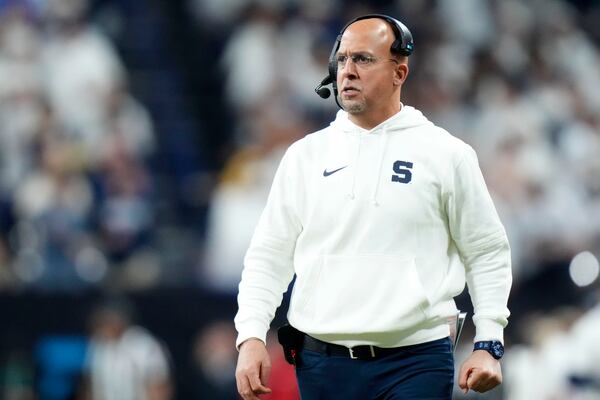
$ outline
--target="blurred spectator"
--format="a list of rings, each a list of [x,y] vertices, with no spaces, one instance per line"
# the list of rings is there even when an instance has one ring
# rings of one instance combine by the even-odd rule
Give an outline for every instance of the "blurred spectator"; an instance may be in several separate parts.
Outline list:
[[[589,310],[574,323],[569,335],[569,346],[574,349],[571,366],[568,372],[568,379],[573,391],[578,393],[582,399],[587,398],[591,399],[600,397],[600,344],[598,344],[597,336],[600,331],[600,302],[595,307]]]
[[[235,347],[235,330],[232,321],[217,321],[209,325],[196,335],[193,344],[191,365],[188,365],[183,373],[185,383],[181,394],[181,398],[192,399],[233,400],[238,399],[235,377],[237,354]]]
[[[35,347],[36,371],[36,383],[37,393],[41,400],[66,400],[75,399],[79,394],[81,377],[84,366],[87,347],[87,340],[84,336],[64,335],[46,335],[39,340]]]
[[[10,262],[11,261],[6,242],[0,238],[0,291],[7,288],[14,286],[14,282],[15,278],[11,269]]]
[[[327,67],[330,50],[329,38],[324,25],[325,20],[333,8],[330,2],[305,2],[299,6],[301,18],[286,18],[284,5],[277,2],[250,2],[244,13],[243,23],[237,26],[223,51],[222,63],[227,75],[225,90],[228,100],[238,114],[242,124],[256,112],[256,106],[272,102],[274,97],[286,102],[294,103],[307,111],[318,113],[324,111],[335,112],[335,103],[325,102],[313,92],[314,86],[323,79]]]
[[[600,306],[597,305],[582,315],[578,310],[572,309],[558,310],[548,315],[538,315],[528,319],[528,327],[523,327],[528,333],[529,346],[517,346],[512,348],[506,360],[506,382],[507,398],[518,400],[533,399],[547,400],[558,399],[597,399],[600,394],[600,347],[597,343],[597,334],[600,330]]]
[[[257,3],[250,5],[247,9],[243,24],[237,26],[224,51],[223,64],[227,73],[227,80],[225,88],[228,100],[239,111],[245,111],[251,109],[252,105],[264,101],[273,93],[284,72],[280,55],[278,21],[282,16],[278,6],[268,7],[262,6]]]
[[[82,146],[85,151],[86,158],[92,162],[98,154],[97,149],[101,147],[106,130],[107,105],[112,92],[122,85],[124,78],[124,70],[110,42],[87,23],[85,17],[88,4],[88,0],[51,0],[46,3],[45,14],[47,40],[44,44],[42,54],[42,66],[44,73],[44,82],[49,98],[72,140]]]
[[[141,104],[135,100],[125,88],[121,86],[115,86],[108,94],[106,101],[106,137],[105,141],[110,145],[111,141],[120,140],[128,153],[133,157],[139,160],[146,160],[155,152],[155,139],[151,120],[149,114]]]
[[[15,213],[22,222],[20,227],[32,226],[19,237],[16,272],[21,278],[32,285],[51,290],[69,290],[77,287],[84,283],[77,274],[75,267],[76,256],[85,242],[85,235],[91,214],[92,200],[92,189],[89,183],[81,173],[81,161],[75,147],[63,137],[45,137],[41,144],[39,158],[39,170],[34,170],[24,177],[14,194]]]
[[[15,348],[3,357],[0,362],[0,398],[7,400],[35,400],[34,385],[34,368],[25,351]]]
[[[129,304],[121,300],[117,301],[112,300],[101,305],[92,315],[92,338],[88,358],[88,376],[89,384],[88,399],[93,400],[167,400],[172,398],[172,391],[168,356],[165,348],[145,329],[132,323],[132,312]]]
[[[231,157],[223,171],[220,182],[213,195],[207,229],[206,253],[201,274],[203,284],[218,290],[232,294],[236,293],[243,264],[243,258],[255,225],[259,218],[268,194],[272,180],[280,160],[287,146],[311,129],[310,121],[302,120],[300,111],[293,109],[289,104],[273,101],[258,107],[247,133],[248,144],[240,149]]]
[[[123,136],[115,135],[107,144],[100,171],[100,197],[99,212],[100,224],[106,251],[113,262],[121,262],[133,254],[133,252],[148,241],[153,221],[153,213],[150,199],[152,194],[151,178],[144,166],[131,150],[129,144]]]
[[[191,365],[187,367],[184,376],[185,384],[181,393],[181,398],[188,399],[233,400],[238,398],[235,377],[236,362],[238,354],[235,347],[236,332],[232,321],[218,321],[211,324],[199,332],[194,341]],[[272,357],[272,366],[268,385],[272,390],[272,394],[263,396],[264,400],[299,400],[299,394],[296,381],[294,368],[286,362],[281,348],[274,334],[270,332],[268,339],[268,350]]]
[[[39,56],[40,41],[35,27],[23,8],[13,7],[0,14],[0,191],[10,193],[33,163],[32,156],[32,147],[43,115],[42,92],[43,76],[41,72]]]

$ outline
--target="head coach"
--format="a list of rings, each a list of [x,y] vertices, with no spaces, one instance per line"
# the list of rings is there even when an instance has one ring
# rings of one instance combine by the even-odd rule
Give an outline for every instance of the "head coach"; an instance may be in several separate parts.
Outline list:
[[[453,298],[462,292],[467,282],[474,309],[474,351],[461,367],[458,384],[463,390],[488,391],[502,382],[499,360],[503,352],[503,331],[509,315],[507,304],[511,281],[510,250],[508,240],[485,184],[474,149],[428,120],[420,111],[401,102],[401,88],[409,73],[408,59],[413,50],[413,36],[404,24],[387,15],[371,14],[353,20],[343,28],[332,49],[328,75],[315,90],[322,97],[329,97],[331,84],[335,100],[341,108],[331,125],[290,145],[279,166],[267,203],[246,254],[238,298],[239,309],[235,318],[239,355],[236,375],[238,390],[245,400],[254,399],[267,392],[270,362],[265,346],[265,335],[291,279],[296,276],[288,317],[290,325],[279,332],[289,361],[294,362],[302,400],[450,399],[453,391],[454,361],[448,319],[458,312]]]

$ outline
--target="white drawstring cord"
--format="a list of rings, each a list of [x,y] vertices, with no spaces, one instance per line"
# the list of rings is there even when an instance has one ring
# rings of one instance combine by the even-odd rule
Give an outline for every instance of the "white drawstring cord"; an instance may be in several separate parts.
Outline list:
[[[362,139],[362,135],[358,134],[358,140],[357,149],[355,153],[355,157],[354,162],[352,167],[353,171],[352,176],[352,181],[351,188],[350,192],[348,196],[349,199],[354,200],[355,198],[355,191],[356,177],[358,173],[358,163],[360,155]]]
[[[379,206],[379,203],[377,199],[381,178],[384,157],[386,149],[388,137],[387,131],[384,127],[381,134],[383,135],[380,141],[381,145],[380,146],[380,150],[379,165],[377,171],[376,178],[376,183],[372,199],[372,204],[375,206]]]

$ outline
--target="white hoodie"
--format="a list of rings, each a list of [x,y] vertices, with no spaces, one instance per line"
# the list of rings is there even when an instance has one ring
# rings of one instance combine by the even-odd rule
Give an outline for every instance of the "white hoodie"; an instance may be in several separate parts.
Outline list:
[[[404,105],[401,111],[371,130],[362,129],[349,121],[346,111],[339,111],[332,125],[292,144],[284,156],[276,174],[267,203],[246,254],[238,298],[239,309],[235,319],[238,334],[237,346],[252,336],[264,340],[271,321],[294,274],[296,278],[288,314],[288,321],[298,329],[321,340],[348,346],[363,344],[391,347],[420,343],[449,336],[447,318],[457,313],[453,297],[462,292],[466,279],[475,310],[476,340],[502,340],[508,316],[507,301],[511,284],[510,251],[506,235],[488,192],[473,149],[429,121],[416,109]]]

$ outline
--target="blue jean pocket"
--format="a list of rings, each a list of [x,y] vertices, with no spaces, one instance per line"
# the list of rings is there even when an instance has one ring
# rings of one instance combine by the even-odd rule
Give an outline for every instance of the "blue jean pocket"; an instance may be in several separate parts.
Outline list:
[[[300,353],[299,361],[296,366],[296,370],[301,371],[305,371],[313,368],[321,364],[325,356],[320,353],[314,351],[303,349]]]

